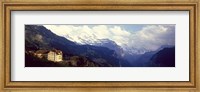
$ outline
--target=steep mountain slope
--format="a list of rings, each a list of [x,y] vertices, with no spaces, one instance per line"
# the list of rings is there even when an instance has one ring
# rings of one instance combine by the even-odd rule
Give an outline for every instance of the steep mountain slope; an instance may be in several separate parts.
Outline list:
[[[115,51],[118,56],[122,57],[124,53],[122,48],[115,43],[114,41],[107,39],[99,39],[99,40],[93,43],[92,44],[92,45],[101,47],[105,47]]]
[[[153,65],[148,64],[151,62],[151,58],[160,51],[164,49],[165,48],[172,48],[176,46],[168,45],[162,45],[161,47],[154,51],[150,51],[146,52],[143,54],[137,54],[129,53],[125,53],[123,58],[129,61],[132,66],[139,67],[148,67]]]
[[[82,56],[88,58],[97,63],[98,63],[103,66],[119,66],[119,59],[115,57],[118,57],[115,51],[113,50],[111,50],[105,47],[100,47],[88,45],[80,45],[70,41],[63,37],[58,36],[53,33],[44,27],[43,26],[31,25],[26,25],[25,28],[25,44],[26,50],[30,50],[47,49],[52,49],[54,48],[63,51],[64,55],[69,56],[77,55],[78,56]]]
[[[137,57],[133,65],[135,66],[144,67],[148,66],[148,64],[147,64],[150,60],[152,57],[157,51],[149,51],[151,52],[147,52],[138,56],[138,59]]]
[[[171,47],[173,48],[165,48],[161,50],[154,55],[153,56],[151,59],[150,64],[150,66],[154,66],[165,67],[175,67],[175,47]]]

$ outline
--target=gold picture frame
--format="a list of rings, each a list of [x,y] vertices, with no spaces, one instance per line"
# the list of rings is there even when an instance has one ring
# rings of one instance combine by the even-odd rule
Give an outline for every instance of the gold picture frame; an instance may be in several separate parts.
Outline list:
[[[200,10],[199,6],[200,4],[199,0],[185,0],[181,1],[177,0],[148,0],[150,1],[142,0],[129,0],[131,1],[123,0],[93,0],[95,1],[87,0],[76,0],[72,1],[68,0],[43,0],[39,1],[29,0],[25,1],[21,0],[2,0],[1,3],[1,22],[0,29],[1,27],[0,39],[1,47],[0,45],[1,50],[0,59],[0,83],[1,87],[0,91],[7,91],[9,90],[13,92],[33,91],[44,92],[49,91],[47,92],[72,91],[129,91],[141,92],[146,91],[155,91],[155,90],[163,92],[163,90],[167,91],[175,91],[173,92],[182,91],[188,92],[195,91],[199,92],[199,78],[200,78],[199,74],[200,70],[199,61],[200,59],[198,55],[199,51],[198,44],[199,46],[199,32],[200,28],[199,24],[200,18],[199,19],[200,14],[199,10]],[[173,10],[182,11],[189,11],[190,37],[190,77],[190,81],[186,82],[127,82],[15,82],[11,81],[11,62],[10,64],[11,58],[11,38],[10,34],[11,26],[10,27],[11,21],[11,11],[23,11],[25,10],[30,11],[34,11],[39,10],[37,11],[45,10],[49,11],[54,10],[54,11],[63,10],[70,10],[74,11],[79,10],[92,10],[96,11],[103,10],[121,10],[119,11],[128,10],[137,10],[145,11],[143,10],[152,11],[150,10],[159,11],[175,11]]]

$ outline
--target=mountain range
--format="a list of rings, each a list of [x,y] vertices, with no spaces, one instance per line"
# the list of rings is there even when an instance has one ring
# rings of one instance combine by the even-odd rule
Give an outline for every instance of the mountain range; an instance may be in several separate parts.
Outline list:
[[[114,67],[121,66],[119,62],[122,62],[122,65],[126,66],[130,65],[125,61],[118,57],[117,53],[115,51],[105,47],[89,45],[81,45],[74,42],[70,41],[63,37],[57,35],[53,33],[49,30],[42,26],[32,25],[26,25],[25,28],[25,50],[28,51],[32,50],[49,49],[58,49],[64,52],[64,56],[78,56],[87,58],[94,62],[99,64],[101,66],[112,66]]]
[[[43,26],[39,25],[25,25],[25,50],[27,51],[46,50],[57,49],[62,51],[65,59],[69,58],[73,58],[73,60],[75,56],[77,60],[83,60],[84,58],[84,64],[89,63],[89,65],[93,66],[106,67],[130,67],[132,66],[141,67],[155,66],[170,67],[175,65],[171,63],[175,62],[175,54],[173,54],[173,52],[175,53],[175,47],[173,46],[164,46],[155,51],[151,51],[143,50],[135,52],[134,48],[131,50],[124,51],[124,49],[116,44],[114,41],[107,39],[100,39],[93,41],[86,40],[80,38],[82,43],[78,43],[74,41],[67,39],[71,36],[65,37],[67,36],[59,36],[55,34]],[[28,54],[26,54],[27,59],[26,63],[30,66],[31,66],[29,61],[34,58]],[[167,61],[166,61],[162,59],[167,59],[165,58],[171,58]],[[166,62],[172,62],[169,64]],[[40,60],[38,59],[33,59],[36,60]],[[54,65],[57,66],[57,64]],[[83,63],[82,66],[84,66]],[[128,53],[126,52],[129,51]],[[40,64],[43,65],[45,64]]]

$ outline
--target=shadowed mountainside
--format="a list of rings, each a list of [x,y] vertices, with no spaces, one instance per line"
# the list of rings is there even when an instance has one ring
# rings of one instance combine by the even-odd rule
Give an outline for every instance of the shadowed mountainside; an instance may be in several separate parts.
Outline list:
[[[70,41],[63,37],[58,36],[49,30],[42,26],[32,25],[26,25],[25,28],[25,50],[28,51],[32,50],[36,51],[37,50],[46,49],[50,50],[53,49],[57,49],[61,50],[64,54],[64,58],[68,58],[74,56],[82,57],[86,58],[92,62],[96,63],[100,66],[112,66],[117,67],[115,66],[120,66],[119,63],[120,59],[116,57],[118,56],[117,55],[114,50],[111,50],[105,47],[100,47],[88,45],[80,45]]]

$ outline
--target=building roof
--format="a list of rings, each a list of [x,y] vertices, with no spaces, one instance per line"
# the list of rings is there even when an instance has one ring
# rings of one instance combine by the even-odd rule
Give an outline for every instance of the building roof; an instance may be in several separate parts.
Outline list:
[[[39,54],[46,54],[50,51],[46,50],[38,50],[34,53]]]
[[[63,51],[54,49],[52,50],[38,50],[34,53],[39,54],[46,54],[50,52],[55,52],[57,54],[62,54],[62,52]]]
[[[63,51],[54,49],[50,51],[57,53],[55,54],[62,54],[62,52]]]

